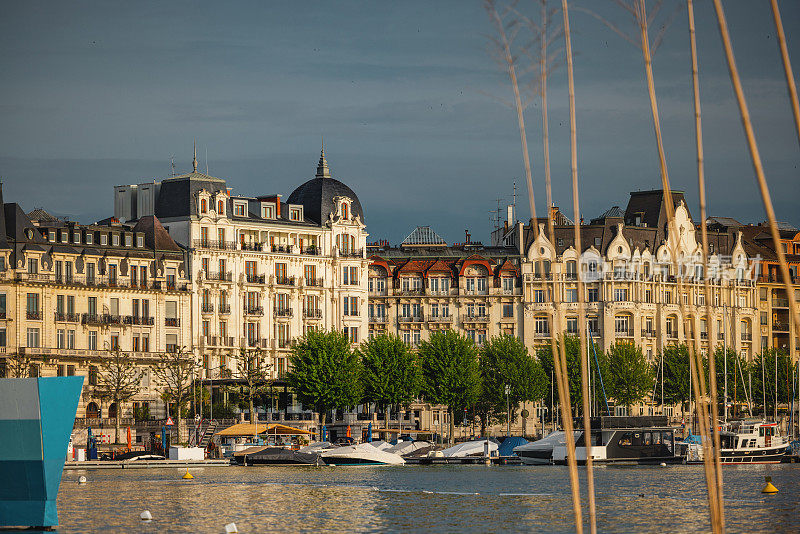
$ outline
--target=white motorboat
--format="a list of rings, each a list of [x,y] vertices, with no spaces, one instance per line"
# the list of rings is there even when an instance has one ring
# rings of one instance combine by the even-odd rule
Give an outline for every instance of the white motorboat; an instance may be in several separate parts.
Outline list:
[[[385,449],[388,452],[404,456],[421,449],[431,448],[431,443],[423,440],[416,440],[412,441],[406,440],[398,442],[395,446]]]
[[[326,440],[321,442],[315,442],[308,445],[299,449],[298,452],[303,453],[307,453],[311,454],[318,453],[324,450],[334,447],[334,445]]]
[[[566,433],[563,431],[554,431],[547,436],[539,440],[514,448],[514,452],[522,461],[525,465],[541,465],[553,463],[553,452],[556,447],[566,447]],[[579,438],[580,432],[574,432],[575,439]]]
[[[485,455],[487,451],[490,455],[498,450],[498,444],[492,440],[482,439],[457,444],[454,446],[441,451],[444,457],[451,458],[456,458],[470,456],[476,456]],[[488,451],[486,449],[488,441]]]
[[[790,443],[785,437],[780,435],[778,425],[774,422],[766,422],[750,420],[730,422],[720,433],[720,458],[722,464],[759,463],[780,463],[790,449]],[[681,444],[686,463],[702,463],[704,454],[699,440],[688,440]]]
[[[401,465],[405,464],[405,460],[400,456],[377,448],[369,443],[361,443],[353,445],[346,445],[320,451],[320,457],[329,465]]]

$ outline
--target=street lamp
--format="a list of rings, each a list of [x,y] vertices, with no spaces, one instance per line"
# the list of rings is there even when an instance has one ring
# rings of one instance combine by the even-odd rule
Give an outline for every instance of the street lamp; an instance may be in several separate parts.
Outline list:
[[[510,396],[509,398],[511,388],[510,385],[506,384],[505,387],[505,393],[507,400],[507,437],[510,436]]]

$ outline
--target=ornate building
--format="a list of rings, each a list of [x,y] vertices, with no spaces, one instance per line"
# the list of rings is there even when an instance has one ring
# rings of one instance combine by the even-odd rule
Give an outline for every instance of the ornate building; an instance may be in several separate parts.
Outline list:
[[[360,342],[367,332],[367,261],[365,257],[366,232],[362,207],[356,194],[343,183],[332,177],[323,149],[315,177],[296,188],[284,202],[279,193],[253,197],[234,195],[225,180],[198,172],[195,158],[192,172],[157,182],[115,187],[115,216],[128,222],[155,215],[166,225],[171,237],[188,249],[189,267],[192,277],[192,343],[209,379],[228,375],[234,366],[229,356],[244,347],[263,348],[271,358],[273,377],[280,377],[286,371],[292,340],[303,335],[310,329],[337,329],[346,332],[354,344]]]
[[[545,224],[540,222],[536,234],[527,226],[509,230],[503,238],[506,244],[521,243],[524,308],[523,338],[529,346],[549,341],[554,314],[562,330],[577,334],[577,275],[579,268],[584,274],[588,330],[599,349],[605,350],[617,340],[628,340],[641,346],[646,355],[653,357],[667,344],[690,342],[698,331],[702,352],[706,352],[724,343],[751,358],[758,347],[753,348],[753,333],[756,317],[756,295],[753,267],[744,248],[741,232],[715,231],[710,234],[709,274],[704,273],[699,232],[692,220],[681,192],[673,192],[676,235],[668,227],[662,191],[632,192],[626,209],[613,208],[581,228],[582,243],[576,248],[572,224],[554,226],[555,244],[548,239]],[[704,286],[706,275],[711,283],[712,319],[707,325]],[[677,271],[671,253],[674,249],[679,265]]]
[[[78,418],[114,417],[117,407],[102,399],[97,389],[100,366],[109,349],[119,348],[127,353],[144,372],[141,389],[130,404],[120,407],[122,417],[131,417],[134,407],[147,408],[151,416],[158,416],[164,412],[157,384],[152,380],[147,366],[153,362],[156,354],[190,345],[190,287],[184,254],[154,216],[143,217],[134,224],[124,225],[113,219],[94,224],[84,225],[59,219],[39,208],[26,215],[17,203],[3,204],[0,190],[0,204],[5,208],[0,223],[0,350],[6,358],[0,358],[0,375],[51,376],[83,375],[87,377],[78,410]]]
[[[445,241],[428,227],[418,227],[397,247],[382,245],[370,245],[369,290],[369,336],[385,332],[398,335],[410,346],[416,346],[433,332],[444,329],[455,329],[480,344],[488,338],[502,334],[521,335],[522,288],[520,281],[520,257],[514,247],[485,247],[468,239],[465,243],[448,246]]]

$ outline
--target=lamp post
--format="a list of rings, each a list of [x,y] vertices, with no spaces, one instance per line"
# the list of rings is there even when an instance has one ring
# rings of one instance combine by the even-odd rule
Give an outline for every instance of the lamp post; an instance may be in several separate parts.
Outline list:
[[[507,400],[507,437],[510,436],[510,388],[511,390],[510,385],[506,384],[505,387],[505,393]]]

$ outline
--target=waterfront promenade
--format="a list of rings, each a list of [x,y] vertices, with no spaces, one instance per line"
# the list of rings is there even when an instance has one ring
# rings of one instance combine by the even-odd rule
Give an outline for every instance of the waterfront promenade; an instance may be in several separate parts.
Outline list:
[[[241,532],[323,532],[327,531],[388,532],[574,532],[567,471],[564,467],[408,466],[403,467],[311,468],[256,467],[210,467],[193,470],[194,480],[181,480],[181,469],[66,471],[58,501],[61,522],[58,532],[224,532],[224,525],[234,521]],[[699,466],[640,467],[596,467],[599,532],[706,532],[709,528],[703,469]],[[797,532],[800,528],[800,496],[795,489],[800,482],[800,469],[792,464],[731,467],[725,469],[726,523],[730,532]],[[772,497],[760,494],[765,475],[771,476],[780,492]],[[138,514],[147,508],[153,515],[153,522],[141,523]],[[89,478],[87,485],[78,485],[76,479],[83,474]]]

